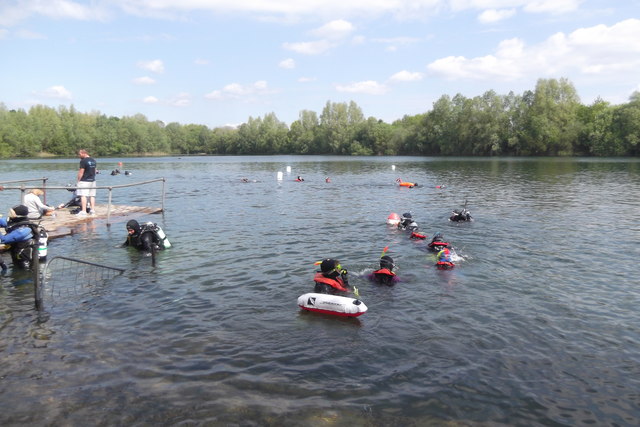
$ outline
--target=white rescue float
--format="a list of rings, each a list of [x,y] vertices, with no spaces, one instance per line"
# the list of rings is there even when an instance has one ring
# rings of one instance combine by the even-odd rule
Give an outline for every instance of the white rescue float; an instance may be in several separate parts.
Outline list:
[[[369,309],[361,300],[342,296],[316,293],[307,293],[298,297],[298,306],[304,310],[328,314],[346,317],[357,317],[365,313]]]

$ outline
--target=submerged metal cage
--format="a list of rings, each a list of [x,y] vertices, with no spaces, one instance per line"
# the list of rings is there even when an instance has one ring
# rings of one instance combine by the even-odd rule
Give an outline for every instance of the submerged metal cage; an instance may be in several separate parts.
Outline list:
[[[43,309],[45,300],[52,303],[57,299],[84,294],[99,285],[123,273],[126,269],[104,265],[64,256],[54,256],[48,260],[41,270],[41,274],[37,274],[37,267],[34,272],[35,280],[35,304],[39,311]]]

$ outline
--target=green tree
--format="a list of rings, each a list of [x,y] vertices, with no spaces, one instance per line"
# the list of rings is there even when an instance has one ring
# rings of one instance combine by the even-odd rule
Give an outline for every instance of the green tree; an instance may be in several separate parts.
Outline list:
[[[349,148],[355,133],[357,126],[365,120],[361,110],[353,100],[349,104],[345,103],[335,103],[327,102],[320,117],[320,132],[321,142],[320,149],[322,154],[340,154],[345,155],[350,154]]]
[[[615,110],[612,124],[614,136],[614,140],[621,145],[620,148],[614,150],[615,154],[610,155],[627,155],[636,156],[640,155],[640,92],[636,91],[631,95],[629,103],[622,105]]]
[[[534,94],[533,103],[529,112],[528,126],[526,130],[529,134],[527,150],[529,155],[572,155],[573,148],[577,143],[580,130],[580,125],[577,114],[580,101],[573,85],[567,79],[563,78],[559,80],[553,79],[539,79]]]
[[[308,154],[316,152],[320,152],[320,147],[318,147],[318,140],[320,132],[319,120],[317,113],[309,110],[302,110],[299,114],[298,120],[294,121],[291,125],[289,132],[289,147],[285,152],[289,153]]]
[[[191,148],[188,144],[188,133],[184,127],[180,123],[172,122],[168,124],[164,129],[170,144],[170,148],[171,152],[181,154],[191,154],[192,152]]]
[[[581,131],[578,144],[576,147],[577,154],[602,156],[613,155],[621,150],[621,143],[619,147],[613,137],[612,128],[614,114],[614,110],[609,103],[598,98],[589,106],[580,106],[578,110],[578,116],[581,123]]]

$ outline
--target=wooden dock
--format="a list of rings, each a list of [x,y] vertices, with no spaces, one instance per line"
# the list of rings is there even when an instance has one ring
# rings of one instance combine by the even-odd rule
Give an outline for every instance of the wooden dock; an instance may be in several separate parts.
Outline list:
[[[94,215],[79,216],[70,212],[80,209],[76,207],[70,208],[56,209],[53,216],[44,216],[39,220],[41,225],[47,230],[49,239],[53,239],[74,234],[81,231],[86,230],[88,225],[107,225],[125,223],[131,219],[138,219],[146,215],[153,214],[157,214],[162,212],[162,208],[117,205],[111,205],[111,210],[108,215],[107,209],[108,205],[97,205]],[[107,224],[107,215],[109,218],[109,224]]]
[[[165,181],[164,177],[150,180],[119,185],[103,186],[95,187],[99,191],[107,190],[107,203],[98,203],[94,215],[80,216],[70,213],[79,209],[78,207],[55,209],[54,215],[42,217],[38,222],[47,230],[49,239],[53,239],[86,231],[94,226],[126,223],[129,219],[138,219],[146,215],[162,213],[164,208]],[[161,193],[159,198],[161,207],[147,207],[120,205],[111,204],[114,190],[122,191],[126,188],[146,185],[161,182]],[[36,179],[16,180],[0,182],[0,190],[4,191],[15,190],[20,191],[23,198],[25,193],[35,188],[43,188],[48,192],[55,191],[62,191],[66,194],[70,191],[76,190],[76,187],[46,185],[48,178],[44,177]],[[37,182],[37,185],[24,185],[31,182]]]

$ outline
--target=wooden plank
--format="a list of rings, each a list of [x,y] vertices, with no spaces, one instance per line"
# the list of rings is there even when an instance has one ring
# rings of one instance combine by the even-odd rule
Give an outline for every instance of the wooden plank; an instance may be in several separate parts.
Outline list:
[[[80,216],[70,213],[78,207],[59,209],[54,210],[54,215],[41,217],[40,223],[48,232],[49,239],[53,239],[70,235],[87,230],[87,225],[106,224],[107,214],[107,205],[97,205],[94,215]],[[110,223],[122,223],[132,219],[136,219],[149,214],[157,214],[162,212],[162,208],[119,205],[111,205]]]

